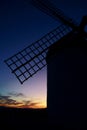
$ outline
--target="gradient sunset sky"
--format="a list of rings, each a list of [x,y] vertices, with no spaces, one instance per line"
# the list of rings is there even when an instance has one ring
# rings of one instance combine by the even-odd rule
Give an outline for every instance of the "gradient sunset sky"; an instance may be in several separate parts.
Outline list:
[[[30,79],[28,80],[22,85],[19,82],[16,78],[11,72],[4,62],[4,60],[8,58],[16,53],[29,45],[43,36],[47,33],[55,28],[59,25],[59,23],[49,16],[43,13],[28,3],[23,0],[2,0],[4,1],[0,1],[0,106],[18,107],[23,108],[45,108],[47,105],[46,99],[47,97],[47,82],[46,67],[39,72]],[[66,1],[60,0],[53,0],[53,1],[57,7],[61,9],[66,15],[74,19],[78,22],[80,23],[81,20],[83,15],[87,15],[87,0],[64,0]]]

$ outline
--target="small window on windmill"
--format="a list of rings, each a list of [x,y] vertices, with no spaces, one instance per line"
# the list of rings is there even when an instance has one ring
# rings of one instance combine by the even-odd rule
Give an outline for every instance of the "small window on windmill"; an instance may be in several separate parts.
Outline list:
[[[84,29],[84,30],[87,34],[87,24]]]

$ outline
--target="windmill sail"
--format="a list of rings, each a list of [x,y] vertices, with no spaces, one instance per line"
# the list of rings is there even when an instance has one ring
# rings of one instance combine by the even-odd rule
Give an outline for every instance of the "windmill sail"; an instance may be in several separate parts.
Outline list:
[[[27,47],[11,57],[6,60],[5,61],[5,62],[7,65],[15,75],[20,82],[21,84],[25,81],[31,77],[37,72],[43,68],[45,65],[46,67],[46,54],[50,46],[56,42],[64,36],[68,34],[68,33],[72,31],[72,30],[73,29],[68,26],[63,24],[61,25],[41,38],[41,39],[33,43]]]
[[[43,12],[57,20],[63,23],[68,25],[74,29],[77,30],[78,26],[78,23],[75,23],[77,22],[72,19],[66,16],[63,12],[64,11],[62,11],[55,6],[52,2],[53,1],[45,0],[41,1],[43,0],[31,0],[31,2],[32,4]]]

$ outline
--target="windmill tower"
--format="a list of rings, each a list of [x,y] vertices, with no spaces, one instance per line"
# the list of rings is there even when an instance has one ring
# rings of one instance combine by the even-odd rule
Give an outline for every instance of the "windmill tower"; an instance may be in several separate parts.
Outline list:
[[[86,84],[87,64],[86,58],[87,56],[87,35],[84,29],[87,23],[87,16],[83,17],[82,21],[80,25],[76,24],[73,20],[65,16],[63,12],[59,9],[55,8],[50,2],[43,0],[45,1],[37,0],[33,0],[34,5],[44,12],[49,15],[56,19],[61,21],[62,23],[61,25],[41,38],[42,39],[38,40],[11,57],[6,60],[5,61],[5,62],[20,82],[22,84],[28,79],[33,76],[37,72],[47,65],[47,103],[49,122],[60,125],[64,126],[64,128],[68,128],[69,127],[74,128],[79,127],[83,127],[82,123],[86,121],[87,117],[86,106],[86,98],[87,100],[86,92],[87,88],[86,90],[87,82]]]

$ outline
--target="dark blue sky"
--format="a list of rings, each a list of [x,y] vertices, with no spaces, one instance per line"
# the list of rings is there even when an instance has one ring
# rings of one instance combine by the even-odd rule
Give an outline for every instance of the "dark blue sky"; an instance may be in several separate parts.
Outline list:
[[[0,94],[5,95],[9,95],[10,92],[15,92],[20,93],[20,92],[27,96],[27,100],[30,100],[40,102],[45,102],[46,100],[46,90],[47,92],[46,85],[46,69],[44,69],[31,79],[27,81],[21,87],[21,85],[17,80],[14,75],[12,75],[10,71],[6,65],[5,66],[4,60],[11,56],[38,39],[42,37],[42,36],[58,26],[59,23],[49,16],[48,16],[37,9],[31,5],[22,0],[2,0],[4,1],[0,1]],[[87,14],[87,0],[68,0],[64,1],[62,0],[53,0],[53,1],[57,7],[61,9],[66,15],[74,19],[79,22],[81,21],[82,16]]]

